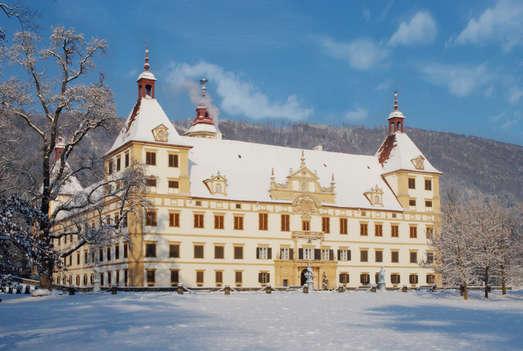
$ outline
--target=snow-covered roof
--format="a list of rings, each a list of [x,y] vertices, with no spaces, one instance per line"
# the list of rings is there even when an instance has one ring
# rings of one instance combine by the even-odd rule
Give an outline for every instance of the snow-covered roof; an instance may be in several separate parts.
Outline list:
[[[218,131],[215,125],[214,124],[200,123],[195,123],[197,124],[193,124],[187,131],[186,134],[193,133],[201,132],[218,133]]]
[[[404,170],[419,171],[441,173],[434,167],[431,164],[415,144],[405,132],[397,132],[389,135],[385,140],[376,153],[376,158],[382,166],[382,173],[386,173],[398,170]]]
[[[146,95],[145,97],[139,98],[133,110],[126,121],[124,126],[117,137],[113,145],[108,152],[109,153],[130,141],[158,142],[153,135],[153,130],[163,124],[167,129],[168,136],[167,143],[175,144],[179,135],[175,128],[156,99]]]
[[[152,72],[148,70],[145,70],[138,76],[137,81],[143,78],[143,79],[156,80],[155,76]]]
[[[191,195],[196,197],[219,198],[269,202],[273,201],[269,195],[271,176],[271,170],[274,169],[275,182],[284,183],[289,173],[289,168],[299,169],[302,149],[230,140],[222,140],[187,137],[180,137],[183,144],[188,144],[192,146],[189,152],[190,166]],[[304,150],[306,166],[316,173],[322,186],[330,185],[332,175],[335,175],[335,206],[362,208],[381,208],[391,210],[402,210],[401,206],[392,192],[381,177],[382,169],[375,156],[357,155],[315,150]],[[227,195],[211,194],[203,181],[218,172],[226,177],[228,185],[226,191]],[[383,190],[383,206],[375,207],[371,205],[364,194],[376,185]]]

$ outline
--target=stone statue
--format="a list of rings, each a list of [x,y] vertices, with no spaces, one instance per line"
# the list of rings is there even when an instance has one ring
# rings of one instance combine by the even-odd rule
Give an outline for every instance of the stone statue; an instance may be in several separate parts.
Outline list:
[[[327,276],[325,272],[323,272],[322,277],[322,290],[327,290],[328,288],[328,280]]]
[[[384,290],[385,286],[385,272],[383,267],[382,266],[378,274],[378,279],[377,286],[379,290]]]
[[[312,268],[309,266],[308,265],[306,272],[305,271],[306,284],[310,292],[313,288],[313,277]]]

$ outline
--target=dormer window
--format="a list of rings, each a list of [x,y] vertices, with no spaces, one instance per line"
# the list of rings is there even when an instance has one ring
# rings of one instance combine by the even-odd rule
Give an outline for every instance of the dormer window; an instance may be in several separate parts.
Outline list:
[[[212,175],[210,178],[206,179],[203,181],[209,192],[214,195],[215,194],[227,195],[227,181],[226,177],[218,172],[216,175]]]

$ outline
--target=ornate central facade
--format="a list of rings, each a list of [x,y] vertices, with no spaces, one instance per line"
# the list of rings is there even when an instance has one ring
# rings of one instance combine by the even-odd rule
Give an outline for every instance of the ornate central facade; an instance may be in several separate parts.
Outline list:
[[[214,288],[226,286],[241,288],[259,288],[268,284],[278,288],[303,285],[306,266],[312,267],[316,289],[325,284],[331,289],[341,285],[354,288],[376,284],[377,272],[384,267],[387,287],[417,287],[439,283],[433,269],[434,255],[431,241],[438,227],[440,212],[439,181],[440,172],[433,167],[404,131],[404,116],[399,110],[396,94],[393,109],[388,119],[388,135],[374,156],[356,155],[324,151],[320,148],[306,150],[223,139],[207,108],[206,80],[202,79],[202,94],[192,126],[183,136],[179,135],[154,96],[156,79],[151,71],[147,57],[143,72],[138,78],[138,100],[119,135],[104,157],[106,177],[111,177],[134,164],[143,165],[147,178],[148,208],[139,209],[127,219],[128,238],[99,249],[84,245],[67,257],[63,268],[55,273],[55,284],[91,287],[97,279],[103,287],[171,287],[181,285],[191,288]],[[54,244],[65,251],[76,240],[73,236],[68,243],[58,239]],[[115,209],[108,205],[105,212],[110,219]],[[64,224],[73,218],[63,218]]]

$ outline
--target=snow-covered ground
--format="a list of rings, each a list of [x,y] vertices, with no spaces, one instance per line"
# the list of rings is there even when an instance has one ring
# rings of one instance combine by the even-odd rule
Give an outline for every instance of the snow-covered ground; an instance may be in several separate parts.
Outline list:
[[[482,299],[479,292],[474,292],[471,300],[464,302],[453,293],[389,292],[380,293],[360,292],[335,293],[329,292],[306,294],[295,292],[276,292],[270,295],[259,293],[238,293],[228,296],[218,293],[204,293],[177,295],[173,293],[120,293],[115,296],[107,293],[68,295],[54,295],[40,298],[11,295],[0,295],[4,301],[0,303],[0,350],[273,350],[523,350],[523,292],[511,292],[506,298],[496,294],[488,301]]]

